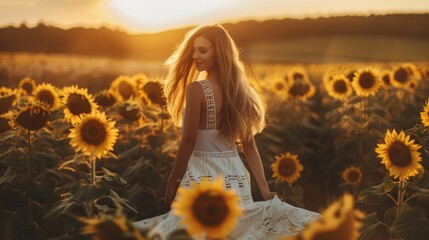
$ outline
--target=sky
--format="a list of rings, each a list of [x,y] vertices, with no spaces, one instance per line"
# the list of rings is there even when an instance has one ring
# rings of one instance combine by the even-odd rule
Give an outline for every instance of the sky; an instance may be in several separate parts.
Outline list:
[[[68,28],[80,26],[87,27],[98,27],[105,26],[111,28],[124,30],[132,34],[157,32],[177,28],[187,27],[192,25],[218,23],[233,23],[245,20],[256,20],[260,21],[270,19],[295,18],[311,18],[350,15],[386,14],[397,13],[429,13],[429,0],[0,0],[0,27],[9,25],[18,26],[24,22],[31,27],[41,22],[63,28]]]

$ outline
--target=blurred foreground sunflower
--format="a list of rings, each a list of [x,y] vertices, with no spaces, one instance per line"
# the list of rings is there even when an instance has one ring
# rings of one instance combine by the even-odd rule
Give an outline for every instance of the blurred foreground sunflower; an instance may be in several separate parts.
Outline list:
[[[85,155],[92,156],[96,158],[100,158],[104,156],[108,151],[113,150],[113,147],[117,140],[118,130],[115,126],[115,122],[106,119],[106,116],[104,112],[92,112],[92,113],[84,115],[78,123],[70,131],[69,137],[71,138],[70,144],[74,147],[79,151],[82,150]]]
[[[6,113],[8,112],[10,108],[14,103],[17,98],[16,91],[13,90],[9,88],[0,86],[0,114]]]
[[[88,94],[87,89],[78,88],[77,86],[72,86],[63,88],[63,98],[62,100],[65,107],[64,112],[65,118],[69,120],[73,125],[77,123],[84,114],[88,114],[92,112],[97,110],[98,106],[97,105],[90,94]]]
[[[429,127],[429,98],[426,102],[426,103],[425,107],[424,107],[422,112],[420,113],[421,117],[422,124],[425,126]]]
[[[49,108],[45,103],[37,101],[31,101],[21,108],[21,109],[17,114],[15,118],[15,122],[20,126],[26,129],[35,131],[40,129],[44,127],[48,121],[50,114]]]
[[[360,184],[362,179],[362,172],[359,167],[351,166],[345,169],[342,174],[342,177],[345,182],[349,184],[354,185],[356,186]]]
[[[373,67],[362,67],[357,70],[354,75],[353,82],[352,80],[352,85],[358,96],[360,96],[367,97],[371,95],[375,95],[379,88],[382,84],[380,75],[378,70]]]
[[[332,79],[328,81],[325,82],[325,86],[327,91],[330,96],[336,99],[341,100],[345,100],[349,96],[352,94],[352,87],[348,79],[342,74],[336,74],[331,77]]]
[[[298,240],[296,239],[305,240],[358,240],[360,235],[359,230],[362,224],[361,222],[364,217],[364,213],[354,208],[354,204],[353,195],[346,193],[337,201],[329,205],[327,209],[322,212],[320,219],[310,223],[304,230],[302,230],[298,237],[293,237],[281,238],[281,240]]]
[[[178,188],[178,195],[175,201],[172,205],[173,213],[182,218],[182,223],[184,224],[191,235],[201,236],[205,233],[208,238],[225,238],[235,227],[239,218],[242,214],[242,210],[239,204],[239,198],[233,190],[224,190],[224,182],[222,177],[219,177],[212,182],[206,179],[201,181],[199,185],[195,183],[189,188]]]
[[[99,219],[95,218],[93,219],[79,218],[85,225],[82,229],[81,233],[84,235],[91,235],[93,240],[143,240],[147,239],[143,237],[138,229],[132,226],[128,221],[125,216],[118,216],[116,217],[108,215],[102,215]]]
[[[301,164],[299,160],[297,155],[287,152],[275,157],[275,161],[271,166],[273,173],[272,177],[277,179],[277,181],[281,181],[282,182],[286,181],[290,185],[294,182],[300,177],[300,173],[304,168]]]
[[[386,70],[382,70],[380,73],[381,78],[383,83],[384,83],[384,86],[388,86],[391,85],[391,79],[390,81],[391,73],[393,71],[388,70],[384,69]]]
[[[378,153],[378,157],[382,159],[381,163],[383,163],[392,176],[401,180],[406,180],[410,177],[417,175],[421,171],[423,170],[423,166],[419,162],[423,161],[420,157],[421,153],[417,151],[422,147],[418,144],[414,144],[414,140],[411,141],[409,140],[410,136],[406,136],[402,130],[398,135],[394,129],[391,133],[388,129],[385,138],[385,144],[377,144],[377,148],[375,150],[376,153]]]
[[[32,95],[32,94],[36,87],[36,84],[34,79],[28,77],[24,77],[19,83],[19,89],[24,93],[27,95]]]
[[[59,96],[58,91],[52,84],[48,83],[44,83],[37,85],[37,86],[34,91],[34,96],[36,100],[46,103],[49,108],[50,111],[53,111],[57,109],[61,106],[61,101]]]

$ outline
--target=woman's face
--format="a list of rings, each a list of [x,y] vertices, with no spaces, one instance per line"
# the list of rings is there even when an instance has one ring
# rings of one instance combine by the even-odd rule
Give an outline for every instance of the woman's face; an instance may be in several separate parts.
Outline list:
[[[207,71],[208,73],[213,71],[215,66],[216,66],[215,51],[213,44],[207,39],[201,36],[200,36],[196,38],[195,39],[193,43],[193,58],[195,65],[199,72],[200,71]]]

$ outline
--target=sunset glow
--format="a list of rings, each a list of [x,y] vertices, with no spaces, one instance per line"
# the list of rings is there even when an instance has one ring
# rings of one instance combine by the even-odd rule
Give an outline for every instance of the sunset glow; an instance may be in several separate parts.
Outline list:
[[[321,1],[317,0],[190,0],[61,0],[0,0],[0,26],[26,24],[30,26],[36,25],[40,22],[64,28],[79,27],[97,27],[104,26],[122,29],[131,33],[154,32],[206,23],[232,23],[245,20],[260,20],[290,18],[312,18],[345,15],[361,15],[399,13],[429,13],[429,1],[423,0],[350,0],[346,1],[336,0]]]

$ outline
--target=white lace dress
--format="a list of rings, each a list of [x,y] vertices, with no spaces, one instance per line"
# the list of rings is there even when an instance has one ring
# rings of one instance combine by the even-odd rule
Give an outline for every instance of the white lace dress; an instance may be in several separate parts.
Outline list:
[[[205,80],[199,81],[202,86],[206,98],[207,106],[207,129],[199,130],[195,147],[188,164],[186,172],[181,182],[181,187],[189,187],[191,181],[200,182],[204,177],[213,180],[218,176],[224,176],[225,186],[228,189],[234,189],[239,195],[243,213],[234,231],[229,235],[229,239],[238,239],[242,240],[257,239],[264,239],[269,240],[287,236],[296,235],[305,225],[319,217],[318,213],[295,207],[289,204],[282,202],[279,198],[275,197],[271,200],[266,201],[254,202],[251,195],[251,180],[250,175],[241,160],[234,142],[230,142],[220,136],[219,132],[216,128],[216,118],[215,103],[211,86],[209,81]],[[150,235],[159,234],[164,240],[172,232],[180,228],[185,228],[180,223],[180,219],[171,212],[162,215],[140,221],[134,223],[134,226],[143,229],[151,229]]]

